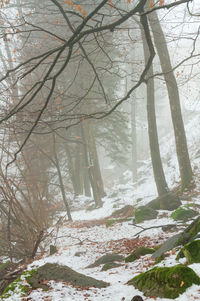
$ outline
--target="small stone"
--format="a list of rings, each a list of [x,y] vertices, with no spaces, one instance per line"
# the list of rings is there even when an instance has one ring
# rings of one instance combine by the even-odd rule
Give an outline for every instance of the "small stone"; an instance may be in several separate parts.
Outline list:
[[[131,300],[132,301],[144,301],[142,297],[138,295],[134,296]]]
[[[50,255],[54,255],[57,251],[57,250],[56,246],[52,245],[50,245]]]

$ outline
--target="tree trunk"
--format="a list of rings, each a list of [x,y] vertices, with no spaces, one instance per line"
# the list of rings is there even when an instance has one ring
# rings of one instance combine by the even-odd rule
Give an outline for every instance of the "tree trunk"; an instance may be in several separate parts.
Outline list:
[[[75,195],[76,193],[75,194],[76,189],[76,184],[75,175],[73,163],[72,156],[70,151],[68,147],[68,145],[64,145],[65,152],[67,157],[68,165],[69,173],[71,180],[74,192]]]
[[[97,207],[101,207],[102,205],[101,192],[98,183],[95,173],[94,164],[93,150],[91,141],[90,130],[90,124],[87,122],[86,124],[85,122],[86,130],[85,132],[85,127],[82,126],[83,135],[85,143],[84,144],[85,150],[85,154],[87,154],[87,158],[88,172],[89,178],[93,193],[94,200]],[[89,160],[88,158],[89,155]]]
[[[66,197],[65,190],[62,177],[60,166],[56,150],[56,140],[54,136],[53,139],[54,152],[55,164],[56,162],[56,167],[58,174],[59,181],[60,185],[61,193],[62,193],[63,201],[65,205],[67,213],[68,219],[68,220],[72,221],[72,218],[68,202]]]
[[[89,172],[89,163],[88,156],[87,143],[84,130],[84,126],[83,122],[80,124],[81,128],[81,133],[83,145],[83,174],[84,186],[85,194],[86,196],[91,197],[90,183]]]
[[[180,102],[179,93],[177,83],[172,68],[169,54],[164,34],[161,26],[156,12],[155,11],[148,15],[148,18],[153,32],[154,42],[157,50],[161,65],[162,70],[167,87],[170,105],[172,119],[175,137],[176,149],[180,171],[182,190],[190,186],[192,179],[192,170],[190,162],[185,131],[182,116]]]
[[[154,177],[159,197],[165,194],[169,191],[169,190],[165,177],[162,164],[158,139],[157,126],[156,120],[155,103],[154,80],[153,78],[152,78],[148,80],[147,85],[146,93],[147,95],[147,110],[148,128],[150,151]],[[149,56],[149,52],[146,40],[142,30],[141,29],[143,40],[143,45],[145,61],[145,64],[147,64]],[[148,72],[148,76],[152,76],[153,74],[153,65],[151,65]]]
[[[82,170],[82,153],[81,146],[78,142],[76,146],[75,161],[74,165],[75,167],[75,183],[76,187],[75,191],[75,195],[79,195],[83,194],[83,187]]]
[[[93,125],[94,124],[90,123],[90,143],[91,147],[90,151],[92,152],[92,156],[94,161],[94,170],[95,176],[97,183],[98,188],[100,193],[101,198],[102,197],[106,196],[106,194],[104,190],[104,186],[100,168],[98,156],[95,139],[94,136],[94,132]]]
[[[131,130],[132,148],[132,176],[133,182],[137,182],[137,138],[136,121],[136,97],[134,97],[131,103]],[[135,96],[135,92],[133,95]]]

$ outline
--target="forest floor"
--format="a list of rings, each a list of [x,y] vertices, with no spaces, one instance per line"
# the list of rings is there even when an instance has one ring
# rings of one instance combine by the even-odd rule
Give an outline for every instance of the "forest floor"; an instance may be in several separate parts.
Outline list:
[[[45,292],[41,289],[31,291],[27,297],[21,298],[16,291],[10,298],[6,299],[10,301],[25,300],[68,301],[72,300],[81,301],[102,301],[106,300],[119,301],[130,301],[136,295],[142,296],[144,300],[149,300],[166,301],[171,299],[145,297],[143,294],[132,286],[127,285],[127,281],[142,272],[154,267],[154,261],[150,255],[146,255],[131,263],[122,263],[122,266],[106,271],[101,271],[102,265],[92,268],[87,268],[87,266],[95,262],[97,259],[106,254],[117,253],[126,257],[133,250],[140,246],[153,247],[162,243],[168,238],[175,234],[174,232],[163,232],[161,227],[145,230],[141,234],[137,235],[141,228],[139,228],[130,221],[116,223],[109,227],[106,227],[107,214],[116,200],[108,197],[104,199],[103,208],[91,211],[79,210],[72,213],[74,220],[73,222],[67,221],[64,216],[62,223],[50,229],[51,235],[51,241],[47,242],[48,247],[50,243],[57,247],[57,252],[50,256],[48,252],[41,257],[38,257],[32,264],[28,265],[28,270],[44,265],[46,263],[56,263],[67,266],[80,273],[104,281],[109,282],[110,286],[101,289],[93,288],[82,288],[73,286],[63,282],[50,281],[48,284],[49,290]],[[174,224],[174,221],[168,216],[172,213],[168,211],[160,211],[157,219],[143,222],[139,225],[147,229],[152,226]],[[174,300],[178,301],[189,301],[200,300],[200,286],[194,285],[187,289],[186,292]],[[169,257],[156,266],[170,266],[178,264],[175,258],[177,254],[176,250],[169,251]],[[189,265],[200,277],[200,264]],[[200,205],[200,198],[196,196],[182,203],[194,202]],[[200,193],[196,190],[192,192],[196,194]],[[98,219],[98,215],[105,216]],[[97,217],[94,220],[95,212]],[[183,227],[185,229],[186,223]],[[75,255],[79,252],[78,256]]]
[[[145,297],[143,294],[132,286],[126,285],[129,280],[140,273],[149,269],[154,266],[154,261],[150,255],[146,255],[131,263],[122,263],[122,266],[106,271],[101,271],[102,265],[92,268],[86,267],[105,254],[116,253],[126,256],[133,250],[139,246],[144,246],[153,247],[162,243],[168,238],[182,230],[180,224],[177,232],[163,232],[161,227],[149,229],[150,227],[176,223],[170,217],[171,212],[167,211],[159,211],[159,215],[156,219],[144,222],[138,225],[147,229],[138,235],[141,230],[131,220],[113,224],[112,226],[106,228],[106,223],[107,217],[111,215],[113,211],[126,205],[131,205],[136,208],[137,206],[146,204],[151,200],[156,197],[156,190],[149,161],[147,161],[139,171],[140,182],[137,186],[129,180],[132,178],[129,172],[125,173],[120,184],[115,184],[107,195],[103,200],[103,207],[90,211],[84,209],[78,210],[72,212],[73,222],[67,221],[67,217],[63,214],[61,223],[56,224],[49,231],[51,234],[50,238],[45,242],[48,247],[45,254],[41,257],[36,258],[32,263],[27,266],[28,271],[48,263],[56,263],[67,266],[80,273],[104,281],[109,282],[110,286],[101,289],[93,288],[81,288],[73,286],[63,282],[59,282],[49,281],[49,291],[44,291],[41,289],[30,291],[27,297],[22,298],[17,290],[6,300],[11,301],[25,300],[34,301],[44,300],[49,301],[104,301],[108,300],[113,301],[130,301],[136,295],[142,296],[144,300],[151,301],[155,300],[160,301],[168,301],[171,299]],[[195,171],[195,181],[196,185],[193,191],[185,192],[182,202],[184,204],[191,202],[200,205],[200,155],[199,151],[200,139],[200,116],[197,116],[188,124],[187,129],[189,134],[188,141],[193,167]],[[177,187],[180,181],[178,173],[177,162],[172,142],[167,137],[162,146],[164,155],[164,166],[170,188]],[[175,300],[178,301],[189,301],[200,300],[200,286],[193,285]],[[156,266],[171,266],[177,264],[176,258],[177,250],[171,250],[167,258]],[[49,244],[55,245],[58,251],[53,255],[49,256]],[[191,264],[190,267],[200,276],[200,264]],[[85,200],[83,197],[79,202],[84,204]],[[182,226],[185,228],[189,222]],[[78,251],[80,256],[76,256]]]

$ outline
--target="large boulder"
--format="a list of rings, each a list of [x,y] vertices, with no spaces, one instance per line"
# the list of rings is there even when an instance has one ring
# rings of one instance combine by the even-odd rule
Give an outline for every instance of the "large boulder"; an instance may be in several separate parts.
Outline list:
[[[176,221],[180,220],[187,221],[193,217],[197,216],[199,214],[196,211],[189,208],[186,208],[182,206],[179,207],[172,213],[170,217]]]
[[[172,211],[179,207],[181,205],[181,201],[180,201],[178,196],[175,195],[171,192],[169,192],[151,201],[147,204],[148,206],[155,210],[159,210],[159,209],[163,210],[167,210]]]
[[[132,279],[128,283],[129,285],[133,285],[137,288],[144,293],[145,296],[150,297],[155,297],[175,299],[181,294],[189,287],[195,284],[200,285],[200,279],[196,273],[190,268],[183,265],[177,265],[172,267],[156,267],[146,272],[140,274]]]
[[[155,218],[157,217],[158,213],[157,211],[147,206],[139,206],[135,211],[135,223],[140,223],[146,220],[156,219]]]
[[[191,242],[183,246],[183,247],[179,252],[176,258],[178,260],[185,257],[186,258],[188,263],[190,264],[195,263],[200,263],[200,240],[195,240]]]
[[[40,288],[47,289],[46,282],[51,280],[58,281],[62,281],[70,283],[70,284],[82,287],[92,287],[103,288],[108,286],[110,284],[103,281],[98,280],[91,277],[89,277],[77,272],[66,266],[62,266],[57,264],[47,263],[46,264],[38,268],[38,270],[30,277],[28,281],[29,283],[32,287],[34,289]]]

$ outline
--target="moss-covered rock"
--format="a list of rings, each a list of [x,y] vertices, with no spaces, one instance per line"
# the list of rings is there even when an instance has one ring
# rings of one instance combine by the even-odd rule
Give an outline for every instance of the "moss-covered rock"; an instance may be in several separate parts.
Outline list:
[[[179,259],[184,257],[186,258],[188,263],[190,264],[195,263],[200,263],[200,240],[194,240],[196,241],[192,241],[192,242],[185,245],[184,246],[179,252],[176,258],[176,260],[180,260]]]
[[[166,210],[170,210],[170,211],[174,210],[180,206],[181,205],[181,201],[180,201],[178,196],[177,196],[171,192],[169,192],[153,200],[148,203],[148,206],[155,210],[160,210],[158,209]]]
[[[183,207],[188,208],[200,208],[200,205],[199,204],[191,203],[191,202],[183,205],[185,206]]]
[[[125,262],[132,262],[139,258],[141,257],[139,256],[143,256],[147,254],[153,254],[155,251],[155,249],[151,248],[144,247],[140,247],[138,248],[132,252],[129,256],[125,258]]]
[[[135,211],[135,221],[136,223],[140,223],[146,220],[156,219],[155,218],[157,217],[158,213],[157,211],[147,206],[142,206],[138,207]]]
[[[117,222],[117,220],[115,219],[108,219],[106,222],[106,226],[107,228],[111,226]]]
[[[101,270],[102,271],[106,271],[110,269],[116,268],[122,266],[122,264],[117,263],[114,262],[110,263],[104,264]]]
[[[33,270],[24,272],[23,274],[19,276],[16,280],[11,283],[6,287],[1,296],[2,300],[4,300],[8,298],[14,294],[16,291],[19,297],[24,297],[28,292],[30,290],[29,279],[32,277],[36,270],[34,268]]]
[[[182,207],[184,206],[181,206],[178,208],[172,213],[170,217],[174,219],[175,221],[180,220],[186,221],[195,216],[199,214],[197,212],[193,210],[188,208],[189,209]]]
[[[45,280],[50,281],[50,280],[59,281],[63,281],[71,283],[72,285],[76,285],[82,287],[95,287],[100,288],[107,287],[109,284],[103,281],[98,280],[91,277],[86,276],[77,272],[66,266],[63,266],[56,264],[47,263],[39,268],[33,275],[33,276],[29,278],[29,282],[33,289],[41,288],[46,289],[47,287],[45,283],[44,285]]]
[[[156,265],[161,262],[165,259],[166,256],[167,258],[167,255],[163,254],[162,255],[156,258],[155,265]]]
[[[144,295],[148,297],[152,296],[156,297],[165,298],[175,299],[181,294],[189,287],[193,284],[200,285],[200,279],[196,273],[190,268],[183,265],[177,265],[173,267],[161,267],[163,268],[156,267],[135,277],[128,282],[128,284],[133,285],[144,293]]]
[[[97,260],[92,264],[88,266],[87,267],[87,268],[91,268],[96,267],[102,264],[111,263],[116,262],[114,261],[120,262],[125,260],[125,258],[121,255],[117,254],[113,253],[115,254],[108,254],[104,255]]]

